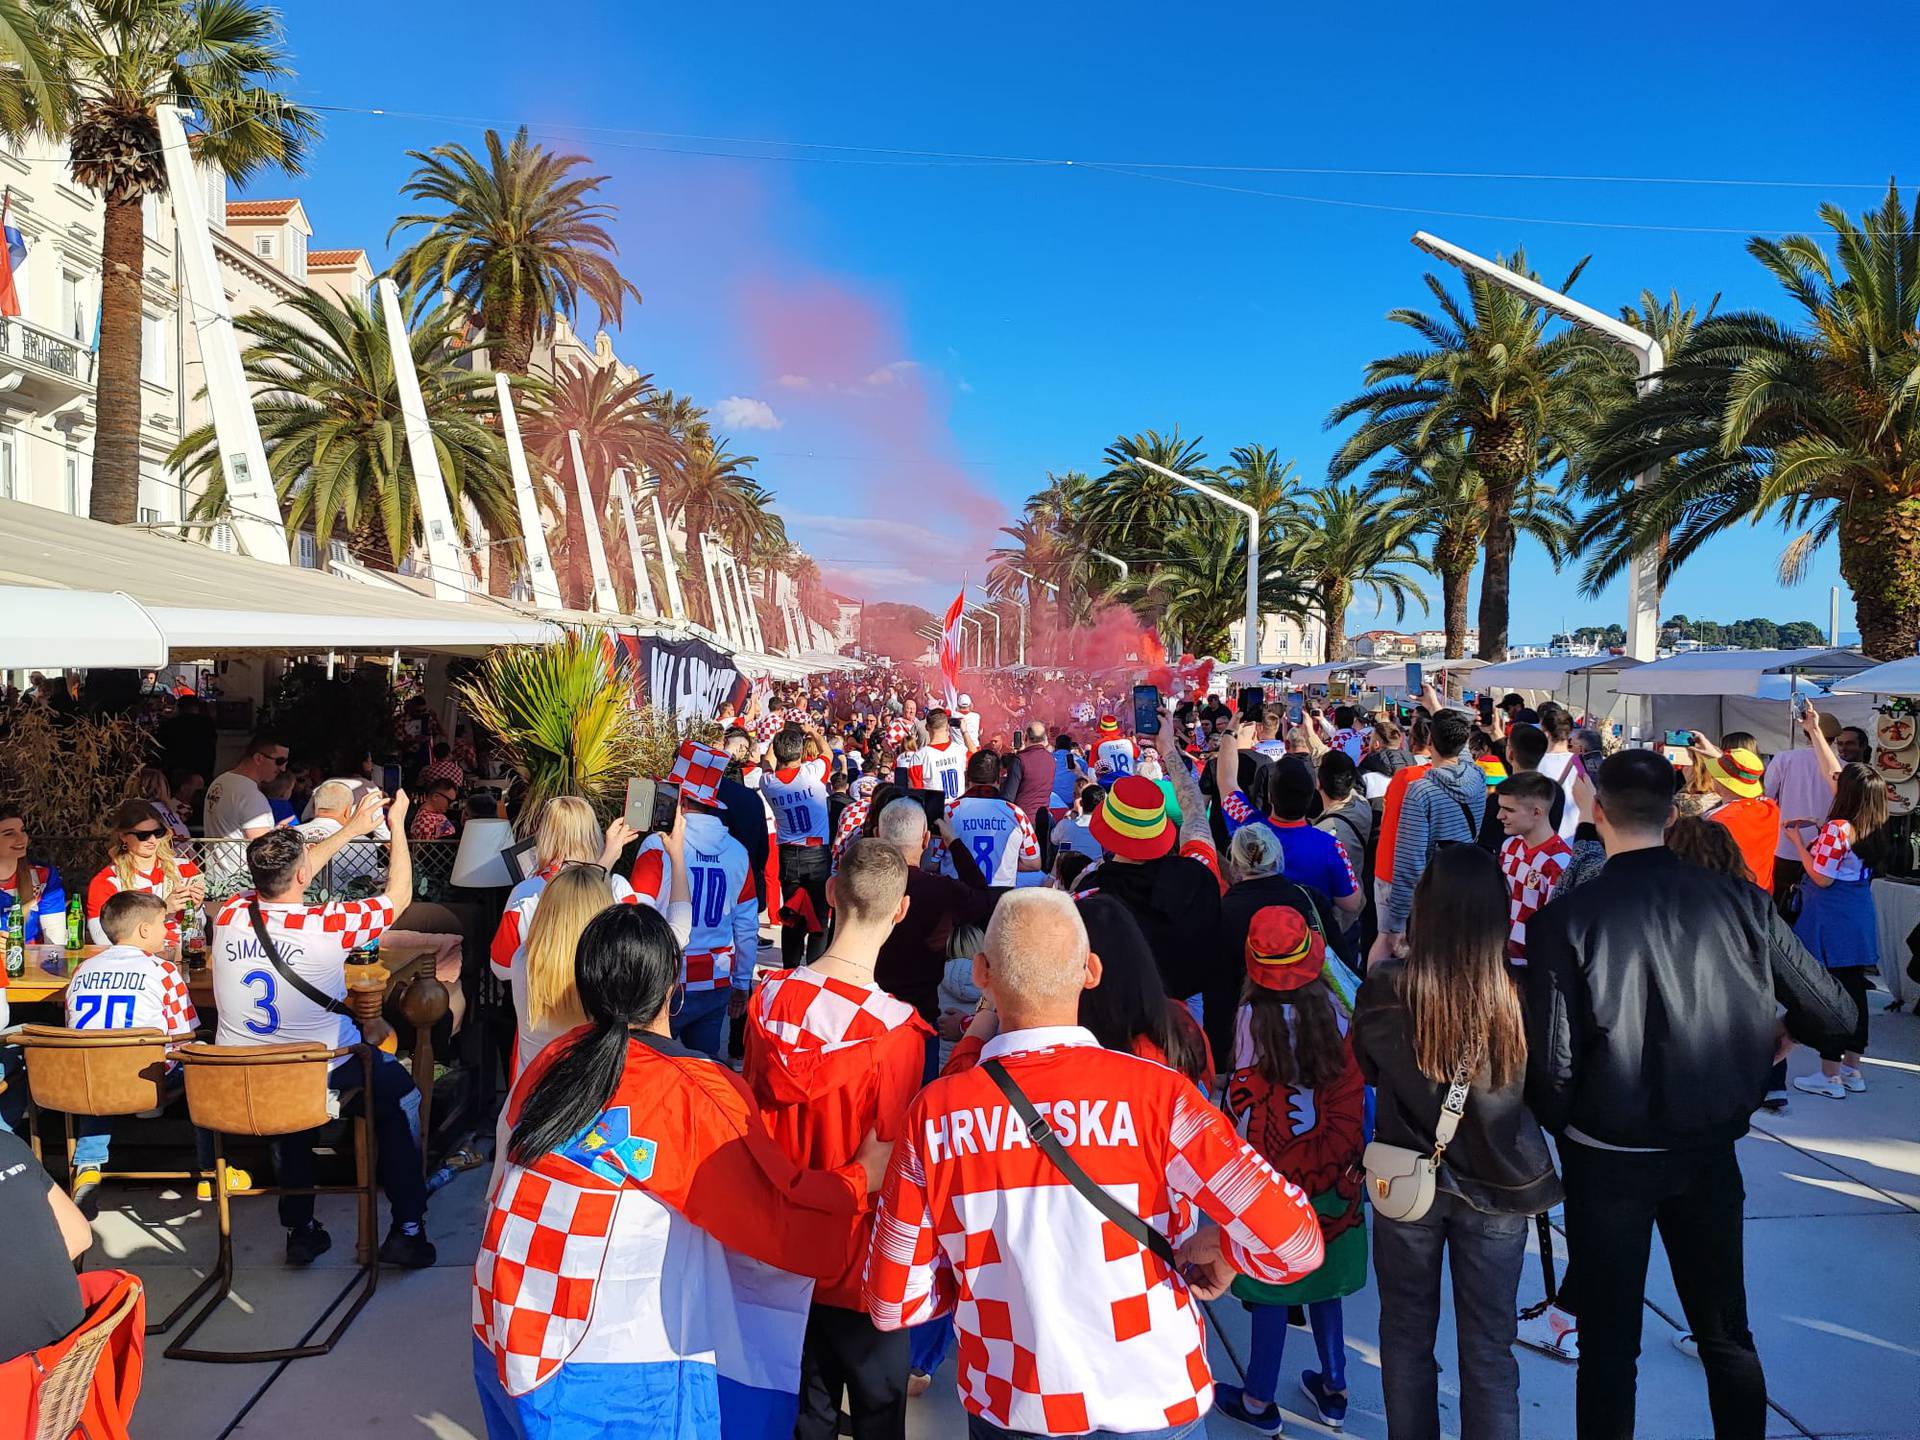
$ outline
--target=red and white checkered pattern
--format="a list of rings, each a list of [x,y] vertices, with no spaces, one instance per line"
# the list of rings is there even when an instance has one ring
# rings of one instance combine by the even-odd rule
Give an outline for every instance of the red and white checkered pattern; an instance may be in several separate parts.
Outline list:
[[[783,726],[785,720],[778,714],[771,713],[762,716],[753,723],[752,732],[757,742],[763,746],[770,743]]]
[[[262,902],[262,915],[270,931],[335,937],[335,943],[348,952],[378,937],[393,924],[394,912],[390,901],[383,895],[360,900],[334,901],[319,905],[296,905]],[[216,915],[216,926],[245,925],[252,931],[247,909],[253,892],[245,892],[227,898]]]
[[[508,1166],[489,1216],[475,1268],[472,1315],[476,1335],[495,1353],[500,1382],[510,1394],[526,1394],[557,1370],[585,1337],[593,1311],[594,1296],[607,1252],[620,1191],[581,1169],[572,1184],[558,1183],[532,1171]]]
[[[1867,868],[1854,851],[1856,837],[1852,824],[1842,818],[1825,822],[1808,852],[1811,871],[1836,881],[1859,881],[1867,878]]]
[[[991,1078],[973,1068],[938,1079],[916,1097],[882,1192],[865,1287],[865,1304],[879,1327],[892,1330],[952,1311],[956,1322],[959,1390],[965,1408],[1004,1428],[1047,1435],[1179,1425],[1198,1417],[1212,1398],[1203,1324],[1185,1281],[1098,1213],[1031,1144]],[[1201,1212],[1221,1225],[1227,1256],[1241,1272],[1270,1283],[1291,1282],[1318,1266],[1324,1253],[1321,1231],[1308,1200],[1235,1135],[1228,1120],[1178,1073],[1153,1062],[1100,1048],[1086,1031],[1073,1027],[1002,1034],[982,1053],[1000,1057],[1087,1174],[1177,1246],[1196,1230]]]
[[[668,781],[679,786],[683,802],[689,801],[716,808],[725,808],[718,799],[717,789],[731,759],[725,752],[693,741],[686,741],[681,745]]]
[[[885,722],[884,731],[887,746],[897,753],[903,750],[913,738],[915,731],[915,722],[903,716],[892,716]]]
[[[1502,846],[1499,857],[1501,869],[1506,881],[1510,906],[1509,958],[1514,964],[1526,964],[1528,923],[1535,913],[1553,898],[1573,858],[1571,847],[1556,834],[1551,836],[1537,848],[1531,847],[1519,836],[1509,837]]]
[[[151,871],[133,870],[130,884],[123,886],[114,865],[110,862],[92,877],[86,897],[86,914],[96,931],[101,910],[108,899],[123,888],[164,896],[168,882],[164,869],[157,863]],[[178,945],[181,939],[178,916],[170,912],[166,919],[168,945]],[[197,865],[187,859],[178,859],[175,866],[181,879],[192,879],[201,873]],[[105,943],[104,932],[92,935],[96,943]]]
[[[844,809],[833,845],[833,865],[837,869],[848,846],[859,836],[871,809],[871,790],[869,793],[852,800]]]
[[[65,995],[66,1024],[75,1029],[158,1029],[172,1037],[194,1031],[199,1021],[186,981],[177,964],[129,945],[115,945],[83,961],[73,970]],[[132,1002],[125,1006],[114,1003],[123,999]]]
[[[249,891],[225,900],[217,913],[209,948],[218,1024],[216,1041],[223,1045],[314,1041],[332,1049],[360,1042],[361,1033],[353,1018],[315,1003],[291,985],[280,982],[265,963],[248,912]],[[314,905],[261,902],[262,918],[285,964],[315,990],[337,1002],[346,997],[345,965],[352,950],[377,938],[392,925],[394,910],[385,895],[367,899]]]
[[[911,1024],[917,1015],[915,1008],[872,986],[862,986],[804,968],[778,972],[768,977],[753,1002],[762,1025],[784,1045],[832,1052],[875,1039],[894,1029]]]
[[[1038,863],[1040,851],[1035,830],[1028,816],[1018,805],[994,795],[970,793],[948,801],[945,813],[959,843],[969,849],[990,887],[1014,887],[1023,859]],[[954,874],[950,856],[943,863],[943,869]]]

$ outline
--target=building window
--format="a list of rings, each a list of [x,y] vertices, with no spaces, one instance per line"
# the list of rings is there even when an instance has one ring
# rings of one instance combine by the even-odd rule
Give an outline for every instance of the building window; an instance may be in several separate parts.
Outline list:
[[[214,229],[224,232],[226,224],[227,188],[225,174],[213,166],[202,166],[205,185],[206,199],[210,226]]]
[[[275,254],[274,235],[270,232],[260,234],[255,237],[254,246],[255,253],[258,257],[272,259]]]
[[[0,433],[0,498],[9,500],[19,498],[19,481],[17,469],[19,460],[19,446],[18,437],[11,433]]]
[[[213,548],[225,553],[233,553],[235,546],[234,536],[230,525],[225,522],[220,522],[214,526],[209,534],[209,542]]]
[[[142,315],[142,343],[141,368],[143,380],[156,385],[166,385],[168,375],[167,328],[161,316],[148,312]]]
[[[137,510],[138,525],[151,526],[160,524],[163,518],[161,512],[156,508],[145,506],[139,506]]]
[[[66,507],[70,514],[79,515],[84,513],[84,505],[86,498],[82,493],[79,471],[79,463],[77,457],[70,455],[64,459],[64,472]]]
[[[71,272],[62,270],[59,297],[60,308],[57,317],[57,326],[61,333],[68,335],[76,341],[90,342],[85,322],[84,305],[81,296],[81,277]]]
[[[318,569],[316,539],[311,532],[302,531],[297,536],[297,563],[301,568]]]
[[[289,233],[288,274],[295,279],[304,283],[307,273],[307,237],[295,227]]]

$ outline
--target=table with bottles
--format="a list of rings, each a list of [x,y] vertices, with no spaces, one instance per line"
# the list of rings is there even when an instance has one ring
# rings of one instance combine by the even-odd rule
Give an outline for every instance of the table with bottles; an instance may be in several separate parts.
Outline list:
[[[104,952],[109,947],[92,944],[76,949],[60,945],[33,943],[24,946],[25,962],[20,974],[9,974],[1,993],[11,1006],[62,1001],[72,972],[83,960]],[[432,949],[382,943],[376,951],[356,952],[352,958],[356,962],[375,960],[389,971],[387,990],[390,995],[424,972],[431,973]],[[190,994],[197,1010],[211,1014],[214,1002],[212,979],[203,948],[197,956],[190,956],[186,971]],[[169,947],[160,953],[164,959],[179,963],[178,947]]]

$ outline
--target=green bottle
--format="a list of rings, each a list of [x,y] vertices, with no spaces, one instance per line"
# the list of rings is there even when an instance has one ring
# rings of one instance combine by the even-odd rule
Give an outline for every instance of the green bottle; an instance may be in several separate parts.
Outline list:
[[[5,970],[9,979],[24,976],[26,965],[25,932],[25,906],[22,895],[17,894],[10,908],[6,931],[5,958]]]
[[[86,943],[85,918],[81,899],[77,893],[70,898],[67,912],[66,935],[66,948],[70,956],[76,954],[84,948]]]

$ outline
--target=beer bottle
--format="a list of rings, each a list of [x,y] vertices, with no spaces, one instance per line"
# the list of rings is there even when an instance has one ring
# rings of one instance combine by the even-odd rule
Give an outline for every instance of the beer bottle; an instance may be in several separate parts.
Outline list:
[[[84,948],[86,943],[86,923],[84,909],[80,896],[76,893],[70,899],[67,911],[67,923],[66,948],[70,956],[76,954]]]
[[[21,893],[17,893],[10,907],[5,936],[5,972],[10,979],[23,976],[26,968],[25,917],[24,883],[17,881],[21,886]]]
[[[194,902],[189,897],[181,916],[181,928],[183,940],[183,953],[188,971],[198,971],[205,967],[207,956],[207,939],[202,919]]]

